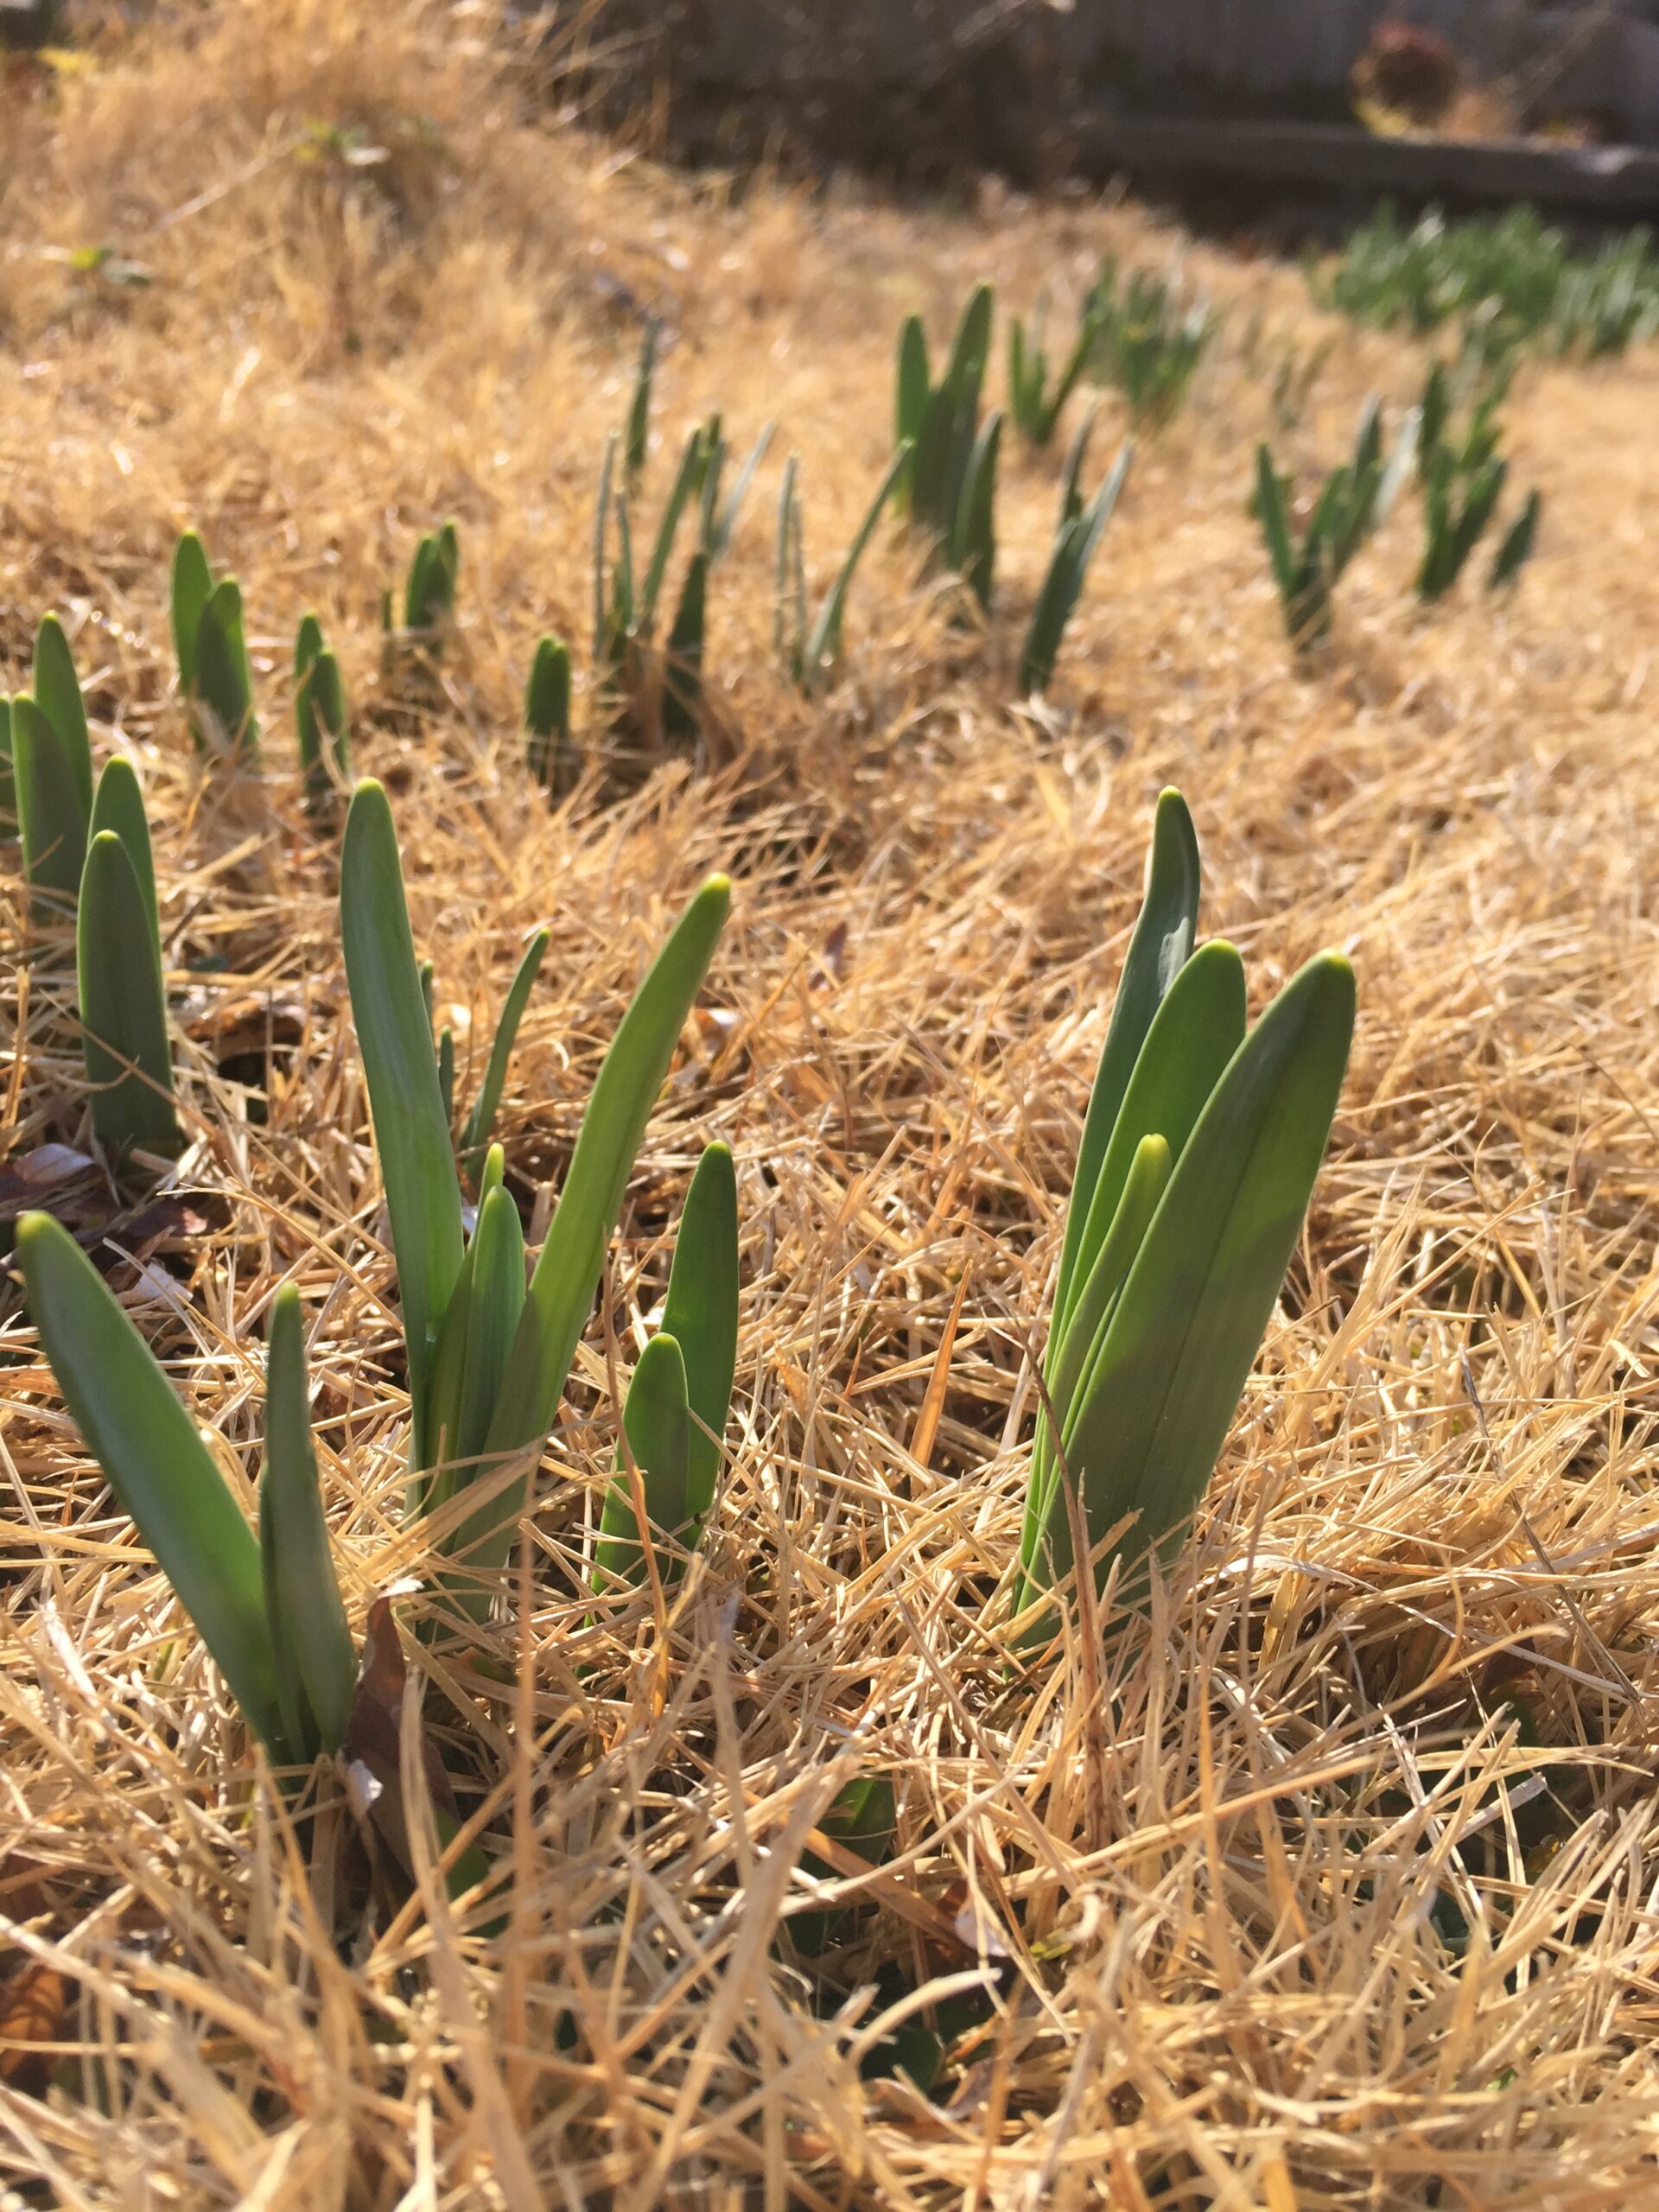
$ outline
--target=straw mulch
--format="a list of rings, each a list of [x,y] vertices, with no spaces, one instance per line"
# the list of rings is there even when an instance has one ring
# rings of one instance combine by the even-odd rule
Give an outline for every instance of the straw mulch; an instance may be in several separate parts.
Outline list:
[[[268,1306],[295,1279],[305,1299],[325,1487],[353,1621],[399,1583],[414,1698],[488,1850],[511,1865],[505,1905],[369,1888],[342,1798],[294,1818],[65,1415],[13,1287],[1,1304],[4,1657],[0,1668],[0,2162],[20,2204],[1497,2206],[1659,2203],[1651,354],[1584,371],[1529,367],[1509,410],[1519,482],[1544,488],[1541,552],[1513,598],[1412,602],[1414,518],[1401,514],[1344,581],[1338,637],[1320,664],[1289,666],[1245,493],[1254,440],[1308,467],[1344,448],[1363,393],[1408,398],[1422,373],[1404,344],[1344,332],[1297,423],[1272,427],[1278,367],[1327,327],[1293,272],[1192,250],[1228,334],[1177,423],[1145,445],[1071,639],[1049,708],[1020,715],[1012,660],[1048,539],[1058,457],[1012,455],[1003,498],[1001,612],[988,636],[951,626],[896,539],[879,539],[855,595],[842,681],[809,709],[778,679],[766,505],[789,447],[802,453],[809,558],[824,582],[882,467],[893,335],[918,305],[941,332],[973,276],[1070,302],[1106,247],[1160,264],[1174,242],[1133,211],[1029,205],[925,211],[657,173],[580,131],[487,11],[270,0],[110,30],[70,65],[18,65],[0,79],[0,675],[25,682],[38,613],[63,610],[104,747],[139,762],[155,823],[190,1151],[162,1197],[118,1216],[105,1248],[130,1310],[251,1498]],[[1151,799],[1179,781],[1197,817],[1210,925],[1241,943],[1259,1001],[1322,943],[1348,949],[1360,974],[1360,1027],[1340,1119],[1304,1244],[1192,1540],[1147,1614],[1109,1611],[1033,1674],[1011,1673],[998,1631],[1034,1411],[1027,1356],[1039,1342],[1081,1112],[1135,903]],[[353,698],[359,764],[387,779],[465,1097],[524,931],[553,928],[501,1126],[531,1237],[539,1237],[604,1044],[652,945],[700,875],[725,866],[735,909],[642,1155],[601,1301],[495,1624],[475,1649],[417,1633],[423,1548],[399,1526],[404,1406],[397,1305],[339,953],[333,844],[300,809],[288,721],[288,641],[308,605],[339,643]],[[604,435],[621,420],[642,310],[664,317],[648,513],[686,425],[711,405],[739,442],[781,424],[753,512],[713,591],[710,757],[696,769],[600,761],[550,811],[525,779],[517,696],[539,630],[586,655],[588,528]],[[700,1145],[728,1137],[740,1161],[745,1319],[729,1459],[711,1540],[670,1618],[643,1598],[597,1620],[581,1595],[583,1536]],[[93,1220],[110,1199],[96,1173],[57,1179],[88,1129],[61,949],[27,925],[5,847],[7,1197]],[[245,585],[263,672],[260,776],[203,770],[171,696],[165,569],[194,522]],[[420,531],[458,518],[461,631],[425,700],[378,676],[378,599]],[[931,2097],[861,2064],[895,2005],[977,1998]],[[836,1791],[857,1774],[892,1779],[899,1834],[887,1868],[803,1864]],[[846,1906],[816,1995],[785,1923]],[[104,244],[154,278],[133,287],[72,256]]]

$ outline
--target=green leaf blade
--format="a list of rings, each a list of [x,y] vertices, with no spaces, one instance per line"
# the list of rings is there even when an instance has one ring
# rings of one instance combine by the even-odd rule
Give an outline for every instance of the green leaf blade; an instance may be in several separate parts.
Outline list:
[[[550,940],[550,932],[544,928],[537,931],[528,943],[511,984],[492,1046],[485,1077],[464,1132],[461,1148],[462,1165],[470,1178],[477,1179],[505,1087],[510,1061],[520,1024]]]
[[[1198,847],[1190,813],[1180,794],[1172,787],[1160,793],[1156,807],[1143,900],[1122,972],[1107,1035],[1088,1107],[1067,1218],[1055,1300],[1055,1314],[1063,1326],[1094,1192],[1125,1094],[1158,1007],[1193,950],[1202,883]]]
[[[182,533],[175,550],[171,572],[170,618],[181,691],[188,696],[195,692],[198,678],[197,640],[202,613],[213,589],[213,578],[201,540],[193,531]]]
[[[272,1309],[268,1358],[265,1455],[259,1491],[262,1585],[282,1707],[291,1748],[298,1757],[337,1752],[346,1734],[357,1675],[357,1662],[334,1567],[311,1433],[298,1291],[289,1283],[278,1291]]]
[[[677,1339],[683,1357],[690,1407],[696,1418],[690,1438],[687,1488],[688,1522],[698,1534],[714,1500],[735,1371],[740,1294],[739,1231],[734,1164],[729,1146],[717,1142],[706,1147],[693,1177],[681,1219],[662,1319],[661,1331]]]
[[[151,927],[153,900],[146,902],[126,846],[113,830],[101,830],[92,841],[83,874],[77,914],[77,963],[86,1071],[92,1090],[93,1127],[101,1143],[166,1153],[178,1149],[179,1135],[173,1104],[171,1062],[163,980]]]
[[[73,767],[52,723],[33,699],[18,696],[11,705],[11,733],[16,803],[26,875],[35,891],[56,896],[35,900],[36,912],[49,919],[73,907],[78,894],[86,850],[87,826]]]
[[[233,755],[251,756],[257,748],[258,726],[254,704],[252,673],[246,645],[240,590],[234,578],[226,578],[215,585],[202,609],[196,634],[196,695],[218,725],[217,734]]]
[[[626,1446],[639,1473],[648,1519],[660,1538],[677,1540],[686,1525],[688,1469],[692,1429],[689,1414],[686,1370],[680,1347],[672,1336],[661,1332],[645,1347],[629,1388],[623,1416]],[[596,1595],[615,1586],[638,1586],[645,1577],[645,1554],[635,1513],[625,1455],[619,1450],[619,1471],[607,1492],[594,1577]]]
[[[409,918],[392,816],[383,787],[371,779],[357,786],[348,811],[340,863],[341,926],[346,966],[386,1194],[407,1349],[412,1422],[411,1453],[417,1471],[429,1465],[428,1385],[437,1333],[461,1268],[463,1249],[460,1193]]]
[[[17,1246],[32,1317],[68,1408],[122,1508],[159,1564],[254,1732],[279,1761],[289,1755],[280,1719],[275,1656],[266,1621],[259,1545],[189,1416],[126,1315],[64,1229],[44,1214],[29,1213],[18,1223]]]
[[[35,701],[54,728],[73,778],[83,814],[90,816],[93,802],[93,776],[89,728],[81,690],[67,638],[56,613],[48,613],[39,625],[34,649],[33,683]]]
[[[158,975],[161,964],[161,946],[153,855],[142,789],[136,770],[124,755],[115,754],[107,760],[99,779],[88,832],[92,840],[105,830],[118,836],[133,868],[146,913]]]

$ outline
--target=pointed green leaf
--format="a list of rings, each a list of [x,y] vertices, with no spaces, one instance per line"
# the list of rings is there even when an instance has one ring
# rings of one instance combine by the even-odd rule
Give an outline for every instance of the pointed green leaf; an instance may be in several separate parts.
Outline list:
[[[809,685],[835,666],[840,657],[846,607],[854,577],[908,456],[903,448],[892,459],[805,645],[804,675]]]
[[[54,727],[72,772],[83,813],[90,816],[93,797],[93,774],[88,725],[80,686],[67,641],[56,613],[48,613],[39,625],[34,649],[33,684],[35,701]]]
[[[1219,1455],[1297,1241],[1332,1125],[1348,1058],[1356,1001],[1352,969],[1339,955],[1325,953],[1306,965],[1269,1006],[1234,1057],[1180,1156],[1122,1293],[1075,1421],[1068,1457],[1084,1494],[1087,1527],[1099,1535],[1131,1511],[1140,1517],[1121,1548],[1130,1557],[1178,1531],[1191,1516]],[[1068,1537],[1057,1516],[1053,1530],[1056,1570],[1065,1572]]]
[[[690,559],[667,650],[663,708],[664,735],[669,742],[685,743],[695,740],[702,718],[702,674],[705,637],[708,556],[700,550]]]
[[[518,1208],[499,1180],[482,1202],[473,1245],[467,1343],[454,1457],[467,1464],[482,1452],[499,1399],[526,1297],[525,1248]],[[465,1482],[470,1471],[469,1465],[459,1478]]]
[[[679,1345],[672,1336],[660,1332],[646,1346],[636,1368],[625,1405],[623,1430],[640,1478],[654,1543],[678,1538],[687,1522],[687,1480],[691,1427],[688,1409],[686,1370]],[[594,1579],[596,1594],[617,1585],[637,1585],[645,1579],[645,1564],[624,1454],[619,1449],[618,1469],[606,1496]]]
[[[642,636],[649,637],[653,628],[657,607],[683,512],[694,489],[702,459],[701,431],[694,430],[688,437],[678,469],[666,504],[639,600],[637,627]]]
[[[1075,607],[1096,551],[1121,493],[1135,450],[1133,439],[1126,440],[1098,494],[1085,512],[1080,505],[1075,518],[1061,525],[1022,650],[1020,673],[1020,690],[1027,697],[1041,693],[1051,681],[1061,639]]]
[[[124,755],[114,754],[106,762],[99,779],[88,833],[94,839],[100,831],[110,830],[120,838],[134,870],[148,920],[158,977],[161,967],[161,945],[152,851],[142,790],[135,768]]]
[[[435,594],[439,588],[434,582],[438,562],[438,550],[435,537],[428,533],[420,539],[411,561],[405,588],[403,628],[409,632],[423,632],[432,626]]]
[[[432,1384],[435,1475],[415,1508],[435,1510],[473,1479],[502,1384],[526,1294],[524,1247],[517,1207],[501,1184],[501,1147],[492,1147],[475,1230],[442,1326]]]
[[[549,942],[549,932],[544,927],[534,934],[526,946],[509,989],[493,1044],[485,1077],[467,1124],[461,1147],[461,1163],[469,1177],[477,1178],[505,1086],[508,1066],[520,1023]]]
[[[1523,507],[1502,541],[1489,577],[1488,588],[1497,590],[1512,583],[1534,550],[1541,505],[1541,494],[1535,487],[1529,495]]]
[[[48,919],[71,908],[78,894],[88,833],[75,772],[53,725],[32,699],[20,696],[11,702],[11,734],[16,804],[27,878],[37,893],[57,893],[56,899],[35,899],[36,913]]]
[[[78,972],[86,1071],[91,1086],[93,1128],[101,1142],[164,1152],[177,1148],[178,1135],[171,1094],[171,1066],[162,979],[145,900],[125,846],[115,832],[104,830],[91,841],[83,876],[77,916]]]
[[[219,735],[233,753],[252,753],[257,747],[257,723],[254,708],[252,674],[245,637],[241,595],[236,580],[226,577],[214,587],[201,611],[196,638],[196,689],[198,698],[217,720]]]
[[[1116,1118],[1073,1257],[1072,1290],[1089,1270],[1116,1212],[1133,1158],[1144,1135],[1157,1134],[1166,1139],[1175,1161],[1246,1032],[1247,994],[1243,961],[1232,944],[1219,939],[1198,948],[1182,965],[1157,1007]],[[1069,1329],[1070,1310],[1061,1319]]]
[[[213,588],[213,579],[201,541],[193,531],[181,534],[175,550],[171,575],[170,617],[181,691],[188,696],[197,685],[197,639],[201,614]]]
[[[1090,1206],[1122,1102],[1157,1009],[1193,950],[1200,894],[1200,858],[1191,816],[1179,791],[1166,787],[1157,802],[1143,901],[1128,951],[1084,1122],[1055,1294],[1055,1314],[1063,1332]]]
[[[487,1444],[491,1454],[517,1454],[538,1446],[551,1427],[601,1276],[605,1252],[643,1134],[730,906],[730,885],[724,876],[713,876],[698,891],[634,996],[599,1073],[554,1217],[535,1269]],[[484,1504],[459,1534],[453,1552],[486,1573],[499,1568],[506,1557],[530,1479],[528,1469],[499,1497]],[[474,1611],[486,1603],[486,1592],[474,1582],[467,1599]]]
[[[983,611],[989,612],[995,571],[995,499],[1003,416],[1000,411],[992,412],[973,448],[963,482],[954,552],[955,563]]]
[[[461,1266],[462,1252],[461,1205],[451,1143],[410,930],[391,812],[382,785],[368,779],[359,782],[348,810],[340,862],[341,925],[346,966],[386,1194],[407,1350],[412,1421],[411,1462],[417,1471],[429,1465],[428,1383],[436,1336]]]
[[[1292,549],[1282,486],[1266,443],[1258,444],[1256,457],[1256,510],[1281,599],[1287,608],[1300,588],[1300,567]]]
[[[741,466],[725,505],[716,512],[706,537],[705,549],[711,563],[721,558],[729,550],[753,481],[775,435],[775,424],[766,423]]]
[[[31,1313],[67,1405],[123,1510],[130,1516],[201,1637],[250,1725],[277,1760],[289,1757],[278,1713],[276,1662],[266,1619],[258,1543],[191,1420],[112,1294],[65,1230],[46,1215],[28,1212],[18,1224],[16,1243]]]
[[[1098,410],[1096,405],[1091,405],[1087,410],[1069,448],[1062,474],[1061,500],[1057,527],[1057,536],[1071,522],[1083,515],[1084,503],[1081,486],[1083,472]],[[1126,440],[1126,450],[1133,442]]]
[[[925,330],[920,315],[912,313],[906,318],[899,334],[896,383],[895,445],[915,440],[920,430],[923,413],[931,390],[931,366]]]
[[[1103,1287],[1096,1264],[1107,1244],[1127,1231],[1135,1212],[1124,1210],[1128,1182],[1137,1162],[1147,1177],[1157,1163],[1142,1158],[1144,1141],[1154,1136],[1166,1145],[1169,1161],[1179,1161],[1189,1136],[1244,1035],[1247,1006],[1243,966],[1234,947],[1219,941],[1200,948],[1185,961],[1157,1007],[1115,1120],[1091,1194],[1085,1196],[1080,1171],[1069,1218],[1065,1291],[1057,1300],[1045,1374],[1053,1413],[1064,1428],[1080,1368],[1101,1325]],[[1021,1554],[1028,1568],[1039,1537],[1046,1530],[1051,1539],[1052,1434],[1045,1421],[1034,1454]],[[1116,1255],[1119,1281],[1135,1247]],[[1070,1226],[1082,1211],[1082,1235],[1072,1244]],[[1143,1230],[1149,1205],[1139,1220]]]
[[[574,779],[573,771],[579,771],[579,760],[570,741],[572,680],[570,655],[567,647],[549,634],[538,640],[527,683],[523,717],[527,741],[527,760],[532,777],[553,796],[560,795]]]
[[[604,662],[607,626],[607,598],[606,588],[606,560],[613,478],[618,447],[615,433],[607,438],[602,459],[596,507],[594,541],[594,628],[593,658],[596,668]]]
[[[349,1724],[358,1668],[332,1559],[311,1433],[300,1303],[296,1287],[287,1283],[277,1293],[271,1312],[267,1374],[265,1458],[259,1488],[262,1584],[285,1730],[296,1758],[338,1751]]]
[[[652,391],[658,334],[657,320],[653,317],[647,320],[642,339],[633,392],[627,421],[625,460],[626,481],[632,489],[644,472],[648,452]]]
[[[342,782],[350,780],[351,751],[343,679],[338,660],[331,650],[319,649],[301,677],[296,694],[296,713],[299,756],[308,804],[316,807],[328,799],[334,787],[329,763]]]
[[[302,678],[324,647],[324,635],[319,618],[315,613],[308,612],[302,617],[297,629],[293,661],[293,672],[296,680]]]
[[[696,1417],[690,1444],[687,1497],[688,1521],[699,1532],[714,1499],[734,1376],[739,1313],[739,1234],[734,1166],[728,1146],[716,1142],[705,1147],[690,1187],[677,1237],[660,1328],[677,1341],[684,1360],[690,1407]]]

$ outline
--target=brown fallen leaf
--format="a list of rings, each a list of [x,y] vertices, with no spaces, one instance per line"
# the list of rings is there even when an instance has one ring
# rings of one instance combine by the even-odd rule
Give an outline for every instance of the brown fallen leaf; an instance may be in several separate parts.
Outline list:
[[[401,1780],[402,1709],[407,1671],[400,1637],[389,1599],[383,1596],[373,1600],[365,1622],[363,1663],[342,1751],[349,1768],[367,1776],[371,1787],[354,1786],[352,1801],[361,1815],[365,1809],[375,1832],[410,1880],[414,1872]],[[422,1758],[433,1806],[454,1822],[459,1820],[452,1786],[432,1744],[423,1733]]]
[[[69,1984],[66,1975],[41,1961],[30,1959],[9,1975],[0,1988],[0,2082],[21,2094],[37,2099],[43,2098],[61,2054],[38,2046],[62,2043],[69,2000]]]

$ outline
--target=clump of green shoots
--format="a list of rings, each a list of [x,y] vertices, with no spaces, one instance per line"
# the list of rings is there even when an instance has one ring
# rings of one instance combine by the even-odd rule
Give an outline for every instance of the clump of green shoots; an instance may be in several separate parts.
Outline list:
[[[295,709],[298,752],[306,805],[313,810],[321,810],[351,785],[352,758],[344,683],[339,662],[327,645],[318,617],[307,613],[298,627],[294,654]]]
[[[1328,474],[1298,543],[1294,532],[1288,506],[1289,480],[1277,473],[1266,442],[1258,446],[1253,505],[1268,552],[1287,636],[1298,651],[1323,640],[1331,632],[1333,588],[1367,537],[1391,505],[1411,460],[1414,435],[1408,426],[1384,466],[1381,410],[1374,399],[1363,412],[1351,460]]]
[[[526,685],[523,716],[529,772],[554,799],[566,795],[574,785],[581,772],[582,756],[571,736],[572,670],[569,648],[546,633],[537,642]]]
[[[1416,413],[1418,472],[1424,501],[1425,547],[1415,580],[1416,594],[1427,602],[1450,591],[1496,514],[1506,483],[1509,466],[1498,450],[1501,426],[1497,411],[1509,387],[1507,372],[1490,381],[1461,423],[1455,420],[1452,383],[1442,363],[1433,364]],[[1541,498],[1535,489],[1506,532],[1488,574],[1488,588],[1496,589],[1512,582],[1534,548]]]
[[[435,654],[454,621],[459,579],[460,556],[457,526],[451,519],[437,531],[423,536],[412,558],[405,586],[401,627],[404,639]]]
[[[1045,294],[1034,308],[1028,336],[1024,321],[1016,315],[1010,318],[1008,347],[1009,409],[1016,427],[1029,446],[1040,450],[1052,443],[1061,414],[1081,378],[1098,337],[1098,325],[1087,311],[1083,316],[1072,347],[1051,388],[1051,365],[1044,341],[1047,301]]]
[[[593,1300],[636,1150],[730,903],[726,879],[711,878],[694,899],[636,995],[601,1067],[550,1229],[525,1294],[516,1211],[501,1185],[499,1149],[485,1161],[474,1236],[466,1240],[454,1151],[433,1048],[429,1013],[413,946],[390,807],[378,783],[359,783],[347,818],[340,868],[342,932],[348,982],[385,1190],[407,1352],[412,1510],[437,1513],[480,1484],[482,1501],[467,1512],[445,1511],[434,1536],[458,1605],[472,1618],[482,1618],[493,1575],[505,1563],[541,1442],[549,1431]]]
[[[1201,879],[1196,836],[1185,803],[1171,790],[1159,800],[1144,901],[1126,960],[1087,1114],[1064,1239],[1014,1602],[1016,1617],[1038,1605],[1036,1629],[1052,1626],[1047,1595],[1074,1567],[1073,1506],[1100,1578],[1115,1560],[1132,1574],[1154,1545],[1166,1548],[1189,1521],[1221,1450],[1300,1231],[1346,1070],[1354,1014],[1353,971],[1340,955],[1324,952],[1300,970],[1247,1032],[1243,963],[1230,944],[1195,944]]]
[[[729,496],[720,496],[728,451],[719,415],[689,433],[645,569],[636,568],[629,497],[615,488],[618,440],[608,441],[601,468],[595,525],[594,562],[594,664],[599,691],[637,721],[648,720],[652,671],[660,671],[659,728],[668,743],[691,742],[702,723],[709,575],[733,541],[747,494],[772,434],[768,425],[741,468]],[[660,657],[655,651],[658,610],[681,524],[695,502],[698,537],[686,564],[668,638]],[[613,558],[610,551],[613,519],[616,542]]]
[[[1085,506],[1081,491],[1081,478],[1092,418],[1083,424],[1068,457],[1064,477],[1059,519],[1046,573],[1037,599],[1021,654],[1020,680],[1021,695],[1029,697],[1044,692],[1051,682],[1063,636],[1079,598],[1090,564],[1121,493],[1134,454],[1133,441],[1126,441],[1096,497]]]
[[[854,576],[910,459],[909,448],[901,444],[887,468],[816,618],[810,617],[806,587],[798,455],[791,454],[784,469],[779,508],[775,575],[774,644],[784,669],[804,695],[810,697],[838,667],[842,647],[845,614]]]
[[[1590,258],[1573,255],[1564,232],[1544,225],[1532,208],[1518,206],[1497,217],[1451,221],[1432,209],[1408,229],[1392,204],[1385,202],[1370,219],[1353,231],[1334,269],[1328,275],[1313,261],[1306,265],[1309,288],[1320,303],[1370,323],[1427,334],[1453,319],[1477,333],[1488,353],[1510,353],[1525,346],[1592,358],[1618,353],[1659,329],[1659,261],[1650,231],[1640,226],[1605,244]]]
[[[1202,296],[1189,300],[1177,279],[1135,270],[1122,284],[1116,263],[1108,258],[1084,304],[1084,321],[1094,335],[1087,357],[1087,372],[1095,380],[1123,394],[1134,425],[1154,431],[1166,425],[1185,401],[1199,365],[1219,327],[1219,317]]]
[[[385,1183],[405,1331],[411,1408],[411,1511],[438,1511],[489,1470],[505,1471],[475,1508],[436,1525],[435,1541],[463,1612],[481,1618],[493,1575],[505,1561],[540,1443],[550,1425],[594,1294],[635,1152],[730,902],[724,878],[705,883],[640,987],[601,1068],[551,1229],[527,1288],[518,1211],[504,1186],[501,1147],[490,1147],[480,1173],[476,1225],[469,1242],[389,809],[379,785],[365,781],[353,795],[341,855],[341,912],[346,967]],[[191,1419],[120,1306],[68,1234],[47,1215],[28,1214],[18,1225],[17,1249],[32,1315],[68,1407],[111,1486],[200,1633],[247,1721],[277,1763],[302,1763],[340,1748],[350,1715],[357,1666],[330,1558],[311,1440],[297,1291],[285,1285],[272,1308],[259,1535],[256,1540]],[[684,1262],[677,1261],[661,1344],[672,1346],[687,1378],[687,1423],[723,1422],[734,1331],[735,1224],[728,1207],[729,1161],[717,1147],[698,1177]],[[686,1540],[712,1493],[703,1427],[663,1459],[655,1442],[653,1427],[642,1503],[666,1541]],[[493,1116],[518,1007],[509,1007],[468,1135],[481,1137]],[[628,1582],[639,1531],[617,1514],[606,1535],[617,1549],[604,1572]],[[663,1405],[666,1349],[652,1359],[640,1407]],[[92,845],[132,868],[119,827],[98,832]],[[546,940],[520,966],[519,1007]],[[660,1487],[683,1468],[683,1485],[671,1497]]]
[[[201,540],[194,531],[186,531],[177,542],[171,573],[171,622],[181,692],[189,704],[193,738],[200,749],[250,758],[257,753],[258,728],[239,587],[232,577],[214,581]]]
[[[925,332],[919,315],[912,315],[903,326],[899,344],[895,406],[897,448],[908,455],[893,487],[900,512],[912,526],[932,539],[953,568],[965,552],[983,551],[984,525],[975,518],[986,508],[994,485],[995,447],[979,424],[980,406],[989,355],[994,302],[992,287],[982,283],[971,296],[963,312],[940,381],[933,383]]]
[[[94,788],[89,727],[73,658],[58,618],[49,613],[38,626],[31,695],[10,701],[5,719],[25,868],[41,919],[74,914],[83,1049],[95,1135],[105,1145],[168,1152],[177,1143],[153,861],[142,791],[133,766],[120,754],[108,760]]]

